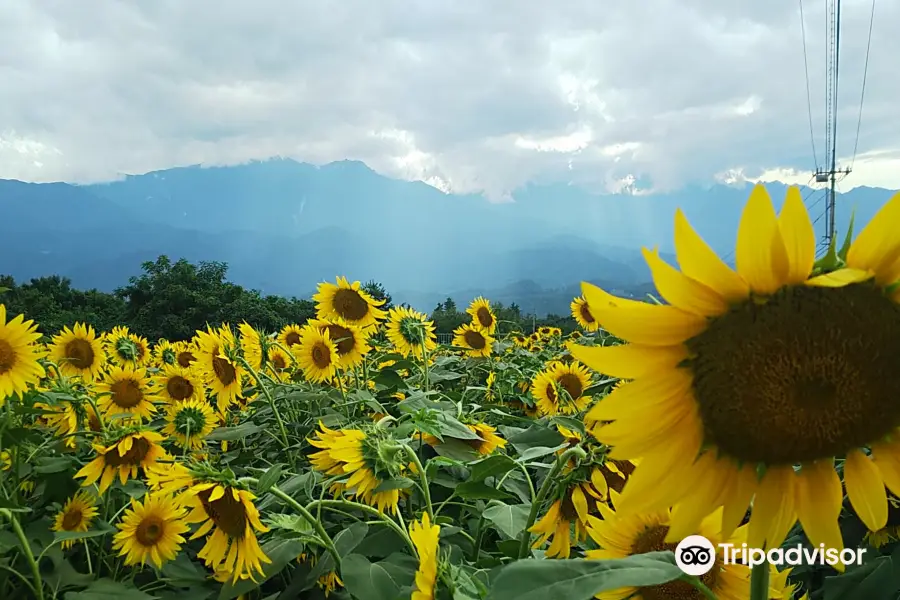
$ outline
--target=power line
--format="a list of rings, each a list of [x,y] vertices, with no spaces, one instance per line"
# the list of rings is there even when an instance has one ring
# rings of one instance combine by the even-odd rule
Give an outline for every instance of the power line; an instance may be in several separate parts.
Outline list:
[[[814,131],[812,115],[810,85],[806,38],[805,33],[805,20],[803,8],[803,0],[799,0],[802,39],[803,45],[804,68],[805,72],[807,101],[811,144],[816,171],[819,167],[817,153],[814,138]]]
[[[872,5],[870,17],[870,21],[864,67],[861,93],[859,114],[855,141],[853,155],[851,162],[851,169],[855,162],[855,158],[857,154],[858,146],[864,102],[871,44],[874,21],[875,7],[875,0],[872,0]]]

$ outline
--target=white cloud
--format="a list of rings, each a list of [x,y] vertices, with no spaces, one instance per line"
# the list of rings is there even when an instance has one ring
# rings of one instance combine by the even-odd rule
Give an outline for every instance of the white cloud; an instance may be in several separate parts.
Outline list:
[[[780,0],[650,0],[625,4],[575,0],[560,4],[531,1],[461,2],[446,0],[319,1],[161,0],[151,3],[50,0],[0,3],[0,148],[0,177],[87,182],[185,164],[228,164],[280,155],[315,163],[348,158],[362,160],[386,175],[426,181],[447,192],[485,191],[491,198],[506,199],[510,190],[532,180],[575,181],[601,190],[632,189],[638,179],[662,190],[694,181],[776,178],[805,182],[816,165],[824,162],[824,6],[804,3],[817,157],[811,151],[798,5]],[[894,65],[900,46],[889,25],[900,20],[900,0],[878,0],[859,148],[852,161],[870,5],[868,0],[844,0],[838,152],[855,170],[842,184],[900,187],[900,122],[895,118],[898,87]]]

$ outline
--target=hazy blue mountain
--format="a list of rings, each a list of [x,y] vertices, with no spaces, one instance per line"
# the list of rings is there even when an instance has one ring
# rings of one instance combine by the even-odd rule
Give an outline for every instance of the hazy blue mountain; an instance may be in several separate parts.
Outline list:
[[[69,276],[77,286],[111,290],[139,272],[141,262],[166,253],[169,257],[229,262],[232,281],[269,293],[306,296],[318,282],[342,274],[354,279],[379,279],[397,298],[426,310],[448,295],[486,293],[500,301],[538,304],[559,303],[560,293],[577,293],[577,282],[588,279],[626,290],[643,290],[650,277],[638,249],[657,244],[664,253],[671,253],[673,211],[679,206],[709,243],[724,256],[730,257],[737,225],[750,186],[694,186],[672,194],[645,196],[592,194],[568,184],[530,185],[514,193],[514,202],[493,205],[478,195],[447,195],[423,183],[391,180],[352,160],[317,166],[279,159],[230,167],[185,167],[134,176],[100,185],[35,184],[0,180],[0,213],[6,226],[0,240],[0,271],[21,279],[50,274]],[[891,194],[886,190],[859,188],[839,197],[838,224],[842,230],[848,224],[851,206],[856,206],[858,222],[866,222]],[[769,187],[779,206],[786,186],[778,184]],[[818,217],[824,202],[811,211]]]

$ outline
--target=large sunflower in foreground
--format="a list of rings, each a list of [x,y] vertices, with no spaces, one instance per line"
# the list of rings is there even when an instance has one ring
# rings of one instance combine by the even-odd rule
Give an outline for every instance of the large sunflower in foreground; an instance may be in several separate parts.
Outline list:
[[[159,444],[165,439],[159,434],[152,431],[137,431],[137,432],[125,434],[111,444],[107,445],[95,444],[96,458],[86,465],[75,474],[75,478],[85,478],[82,486],[86,487],[98,482],[100,495],[118,478],[123,485],[129,480],[137,477],[139,469],[147,470],[161,460],[169,458],[164,449]]]
[[[0,303],[0,406],[4,405],[6,398],[15,394],[24,394],[30,385],[37,385],[44,374],[44,370],[38,361],[45,352],[34,343],[42,336],[36,330],[36,326],[31,320],[25,321],[23,315],[18,315],[7,323],[6,306]]]
[[[490,355],[492,351],[492,346],[494,339],[489,333],[473,324],[469,323],[461,326],[454,331],[453,345],[459,347],[464,348],[467,355],[471,357],[486,357]]]
[[[582,296],[574,299],[570,306],[572,316],[581,327],[587,331],[591,332],[599,330],[599,324],[591,312],[586,300]]]
[[[439,565],[439,547],[440,525],[432,524],[427,513],[424,513],[420,521],[415,521],[409,525],[409,534],[418,555],[419,565],[415,574],[414,587],[410,600],[435,600],[435,589]]]
[[[384,305],[385,301],[375,299],[362,289],[359,281],[350,283],[346,277],[338,277],[335,284],[324,282],[319,284],[317,292],[312,298],[316,303],[317,315],[318,319],[340,319],[349,324],[362,328],[370,327],[386,317],[386,313],[377,307]]]
[[[622,509],[630,512],[674,507],[670,541],[690,530],[718,507],[724,507],[723,528],[726,535],[737,527],[752,499],[748,544],[752,547],[778,547],[798,517],[813,545],[843,547],[838,521],[843,498],[840,480],[834,468],[835,457],[844,458],[844,481],[851,505],[872,532],[884,527],[889,513],[885,486],[900,494],[900,288],[900,193],[892,198],[850,245],[841,268],[818,276],[814,271],[816,235],[797,188],[790,188],[779,216],[763,186],[755,187],[744,210],[736,242],[737,273],[723,263],[690,226],[680,210],[675,217],[675,249],[681,272],[663,262],[655,252],[644,251],[658,291],[671,305],[655,305],[614,297],[589,284],[583,284],[584,295],[602,327],[630,344],[610,347],[571,347],[575,357],[603,374],[634,380],[615,389],[588,414],[593,421],[612,422],[595,428],[597,439],[612,446],[614,458],[643,458],[623,493]]]
[[[106,361],[106,355],[101,339],[96,333],[92,326],[77,322],[72,328],[66,327],[57,335],[53,339],[50,348],[50,360],[57,364],[64,375],[81,377],[85,381],[93,381],[100,377]]]
[[[148,421],[152,419],[156,409],[155,403],[160,400],[152,386],[146,369],[141,367],[135,368],[129,364],[123,367],[113,366],[96,389],[100,396],[98,408],[108,417],[123,415],[139,420]]]
[[[386,336],[402,356],[423,357],[426,352],[430,353],[437,347],[435,329],[433,322],[427,319],[427,315],[405,307],[393,307],[388,314],[388,322],[386,328]]]
[[[316,319],[308,321],[308,326],[316,328],[322,331],[327,331],[329,339],[334,343],[337,354],[339,368],[351,370],[363,363],[364,357],[371,349],[368,340],[368,335],[360,328],[337,319]]]
[[[159,494],[150,494],[145,496],[143,502],[133,499],[117,527],[120,531],[114,535],[113,547],[125,560],[125,565],[145,564],[149,559],[157,568],[161,568],[164,563],[175,559],[185,539],[183,535],[190,530],[184,519],[186,511],[171,496]]]
[[[88,531],[93,521],[99,513],[96,503],[96,499],[89,491],[81,490],[69,498],[55,518],[52,530],[58,532],[83,533]],[[70,539],[61,541],[61,546],[64,550],[70,548],[74,545],[75,540]]]
[[[497,323],[497,319],[491,307],[489,300],[483,297],[477,297],[469,306],[466,312],[471,316],[472,324],[481,329],[485,330],[488,334],[492,334],[496,331]]]

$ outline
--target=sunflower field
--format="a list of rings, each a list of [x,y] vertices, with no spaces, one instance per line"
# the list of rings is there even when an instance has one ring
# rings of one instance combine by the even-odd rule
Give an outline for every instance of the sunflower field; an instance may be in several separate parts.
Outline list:
[[[36,324],[0,306],[0,599],[84,600],[352,598],[358,600],[703,600],[883,600],[900,598],[900,234],[900,193],[857,235],[817,260],[815,231],[797,189],[790,189],[779,214],[762,186],[756,187],[744,210],[736,245],[736,270],[719,259],[678,211],[674,222],[678,270],[650,250],[643,251],[663,303],[617,298],[586,282],[570,309],[581,330],[566,336],[553,327],[502,335],[489,300],[476,298],[450,344],[439,344],[428,316],[401,306],[387,311],[355,281],[322,282],[315,297],[317,318],[271,333],[244,324],[209,326],[189,340],[152,342],[122,326],[103,333],[76,321],[48,340],[36,331]],[[777,567],[716,560],[708,574],[689,577],[676,565],[673,550],[689,534],[752,548],[807,547],[865,549],[863,564]]]

